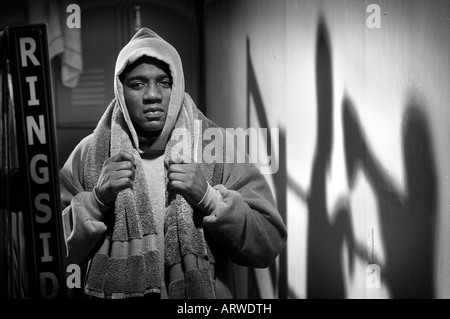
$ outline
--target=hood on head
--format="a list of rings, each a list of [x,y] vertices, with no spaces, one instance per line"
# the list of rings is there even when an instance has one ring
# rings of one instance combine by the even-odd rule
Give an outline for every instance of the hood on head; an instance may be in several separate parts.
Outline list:
[[[175,48],[153,31],[147,28],[143,28],[138,31],[124,48],[120,52],[117,59],[115,67],[114,88],[116,98],[120,106],[132,136],[132,140],[136,148],[142,153],[139,147],[139,142],[138,137],[131,120],[125,103],[122,84],[119,77],[127,65],[134,62],[143,56],[147,56],[155,58],[164,62],[169,65],[173,82],[171,96],[168,111],[163,129],[152,145],[149,150],[160,151],[164,150],[169,136],[173,129],[184,99],[184,77],[181,59]]]

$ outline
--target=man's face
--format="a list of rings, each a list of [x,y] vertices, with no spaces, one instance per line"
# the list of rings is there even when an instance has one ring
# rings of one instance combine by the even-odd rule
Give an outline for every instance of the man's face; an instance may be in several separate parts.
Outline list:
[[[152,132],[161,131],[164,126],[168,111],[172,88],[172,80],[168,71],[159,64],[148,63],[144,62],[136,67],[125,75],[123,82],[124,97],[130,117],[136,126],[137,125],[143,130],[147,132]]]

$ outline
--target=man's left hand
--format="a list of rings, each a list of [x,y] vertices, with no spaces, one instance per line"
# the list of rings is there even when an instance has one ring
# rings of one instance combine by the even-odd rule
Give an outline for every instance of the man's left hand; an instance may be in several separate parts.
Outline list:
[[[172,188],[177,191],[181,193],[181,195],[193,205],[197,205],[203,198],[207,190],[208,185],[206,179],[203,174],[200,167],[201,164],[197,163],[186,164],[180,163],[182,164],[173,164],[169,166],[168,172],[168,176],[169,182]]]

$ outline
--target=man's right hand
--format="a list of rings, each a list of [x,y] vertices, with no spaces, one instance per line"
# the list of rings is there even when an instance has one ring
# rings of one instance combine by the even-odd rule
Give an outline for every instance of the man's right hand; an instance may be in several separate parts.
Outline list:
[[[99,178],[98,182],[95,188],[95,193],[99,201],[106,205],[110,206],[114,203],[118,193],[122,190],[128,188],[132,188],[135,175],[136,163],[134,157],[129,152],[121,151],[119,153],[111,157],[104,162]]]

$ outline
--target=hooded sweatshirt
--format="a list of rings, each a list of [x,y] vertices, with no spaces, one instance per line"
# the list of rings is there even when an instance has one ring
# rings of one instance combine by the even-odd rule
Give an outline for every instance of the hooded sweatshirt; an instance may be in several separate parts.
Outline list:
[[[143,27],[120,52],[116,62],[114,83],[115,99],[122,112],[132,145],[140,155],[147,182],[157,233],[156,245],[160,252],[164,252],[164,228],[167,184],[164,178],[164,152],[181,112],[186,112],[184,103],[191,98],[184,91],[184,78],[181,60],[177,52],[171,45],[149,29]],[[234,279],[233,263],[245,266],[261,268],[268,267],[275,259],[284,247],[286,242],[286,228],[278,212],[270,189],[265,179],[256,167],[247,160],[245,163],[223,163],[223,175],[220,183],[214,186],[210,184],[202,200],[195,207],[204,213],[202,224],[208,245],[214,248],[215,267],[211,270],[215,288],[215,297],[220,298],[237,298]],[[85,171],[89,150],[94,133],[85,138],[76,146],[60,172],[64,230],[66,240],[68,264],[76,263],[84,268],[85,272],[91,259],[108,228],[105,218],[114,208],[103,205],[96,197],[93,191],[85,188]],[[164,62],[169,66],[173,82],[170,102],[165,124],[161,133],[148,149],[142,150],[137,133],[130,119],[123,95],[123,87],[119,77],[127,65],[132,63],[143,56],[153,57]],[[164,278],[164,260],[161,260],[161,289],[159,293],[161,298],[167,298],[167,291]],[[225,150],[240,154],[245,151],[234,148]],[[223,138],[235,138],[222,130]],[[201,144],[200,135],[197,135],[197,145]]]
[[[127,45],[122,49],[118,56],[115,67],[115,72],[114,85],[115,95],[119,103],[130,131],[133,143],[140,152],[143,152],[139,148],[139,140],[129,115],[125,102],[123,92],[123,86],[119,78],[120,74],[123,72],[127,65],[131,64],[143,56],[152,57],[164,62],[169,66],[173,80],[171,97],[165,124],[161,133],[149,148],[150,151],[164,151],[169,137],[173,129],[184,100],[184,76],[181,59],[178,53],[173,46],[164,40],[151,30],[146,27],[137,32]]]

